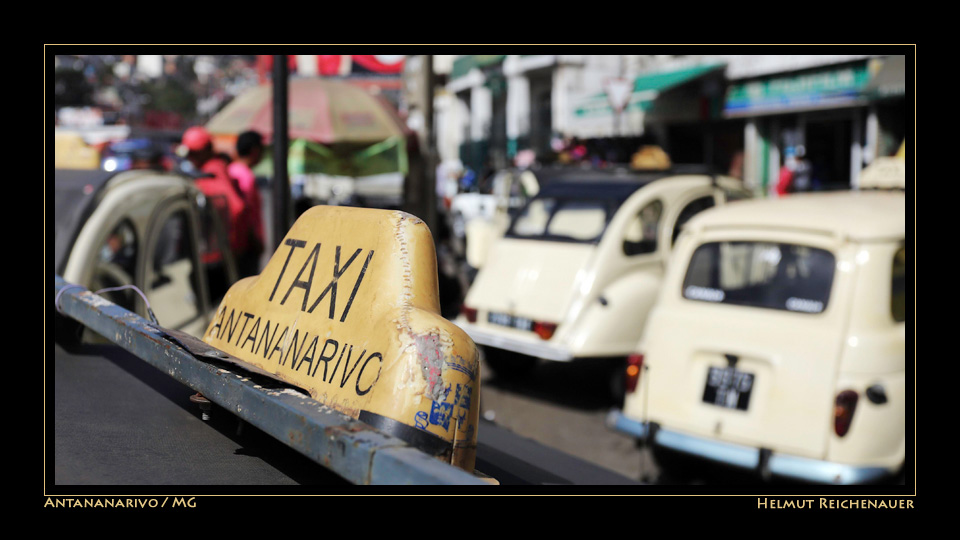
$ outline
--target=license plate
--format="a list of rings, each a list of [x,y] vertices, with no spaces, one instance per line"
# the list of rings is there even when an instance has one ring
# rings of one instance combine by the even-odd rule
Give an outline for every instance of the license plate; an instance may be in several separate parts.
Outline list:
[[[492,312],[488,314],[488,322],[491,324],[506,326],[526,331],[531,331],[533,327],[533,320],[526,318],[518,317],[503,313],[496,313]]]
[[[710,367],[703,396],[704,402],[722,407],[740,410],[747,410],[755,375],[746,372],[740,371],[732,367]]]

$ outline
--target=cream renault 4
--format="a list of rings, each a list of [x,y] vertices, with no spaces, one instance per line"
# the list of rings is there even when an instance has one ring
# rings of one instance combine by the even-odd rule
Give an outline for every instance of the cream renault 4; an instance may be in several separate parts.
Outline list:
[[[503,376],[529,370],[540,359],[565,362],[577,359],[603,359],[619,366],[614,372],[620,377],[626,358],[639,339],[648,311],[658,293],[666,259],[683,224],[698,212],[748,194],[737,179],[685,172],[675,170],[643,173],[576,170],[549,175],[536,196],[528,201],[513,219],[505,234],[492,244],[456,321],[484,351],[488,366]]]
[[[635,354],[628,359],[627,388],[623,411],[611,410],[607,425],[650,443],[655,458],[685,457],[753,470],[766,479],[779,477],[811,482],[847,484],[880,481],[902,470],[905,457],[905,344],[906,298],[905,195],[903,191],[860,191],[794,195],[783,199],[747,201],[705,212],[688,223],[678,243],[657,302]]]

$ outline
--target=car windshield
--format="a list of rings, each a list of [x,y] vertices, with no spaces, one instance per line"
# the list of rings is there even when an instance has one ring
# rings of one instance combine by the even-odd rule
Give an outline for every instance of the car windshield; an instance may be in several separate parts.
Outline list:
[[[588,243],[595,243],[599,241],[610,219],[619,205],[619,201],[611,199],[578,199],[563,197],[537,197],[529,202],[520,212],[514,220],[506,236],[516,238]]]
[[[682,293],[684,298],[693,300],[819,314],[826,309],[834,276],[835,258],[830,252],[821,249],[791,244],[754,242],[714,242],[700,245],[693,254],[684,280]]]

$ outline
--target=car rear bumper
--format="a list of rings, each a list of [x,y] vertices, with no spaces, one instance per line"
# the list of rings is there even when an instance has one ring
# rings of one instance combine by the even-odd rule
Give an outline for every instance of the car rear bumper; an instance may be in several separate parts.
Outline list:
[[[487,329],[474,324],[463,322],[459,320],[454,322],[463,329],[471,338],[477,344],[501,349],[531,356],[547,360],[560,361],[571,361],[574,357],[571,351],[565,347],[541,340],[535,335],[531,335],[530,340]]]
[[[606,423],[610,428],[647,441],[657,446],[710,461],[747,470],[756,470],[764,476],[768,475],[815,483],[832,484],[859,484],[872,482],[890,475],[891,471],[883,467],[867,466],[857,466],[764,451],[759,448],[708,439],[659,427],[654,429],[649,424],[626,417],[620,410],[614,409],[608,413]]]

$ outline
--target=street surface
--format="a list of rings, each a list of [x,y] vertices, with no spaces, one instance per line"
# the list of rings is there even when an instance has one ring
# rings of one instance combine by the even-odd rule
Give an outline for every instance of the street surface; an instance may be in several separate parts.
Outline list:
[[[53,483],[58,486],[221,485],[346,485],[345,481],[288,447],[227,412],[215,408],[208,422],[201,420],[199,406],[188,399],[195,391],[115,345],[81,345],[67,349],[55,342],[47,374],[53,379],[52,439],[46,442],[52,447]]]
[[[608,429],[604,422],[607,412],[615,404],[607,394],[603,371],[588,364],[571,364],[543,361],[530,376],[516,380],[505,380],[494,375],[485,362],[481,368],[481,415],[507,429],[635,480],[641,480],[641,462],[647,453],[638,449],[631,438]]]

